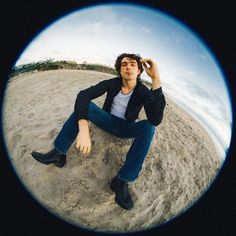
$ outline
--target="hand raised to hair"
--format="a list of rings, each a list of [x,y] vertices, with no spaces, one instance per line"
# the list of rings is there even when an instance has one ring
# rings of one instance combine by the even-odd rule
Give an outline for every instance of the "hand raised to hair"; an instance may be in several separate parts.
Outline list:
[[[152,80],[159,79],[159,74],[158,70],[157,65],[152,59],[148,58],[143,58],[145,59],[141,59],[141,63],[142,63],[146,72],[149,77],[151,77]]]

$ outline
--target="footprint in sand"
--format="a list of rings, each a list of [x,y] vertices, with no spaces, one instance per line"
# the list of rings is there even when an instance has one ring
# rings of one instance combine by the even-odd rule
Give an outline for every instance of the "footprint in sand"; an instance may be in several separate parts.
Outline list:
[[[30,118],[34,117],[35,114],[34,113],[30,113],[27,117],[28,119],[32,119]]]
[[[18,133],[15,133],[11,139],[10,140],[8,144],[9,151],[10,150],[11,150],[15,148],[16,148],[17,143],[19,143],[21,141],[22,135]]]

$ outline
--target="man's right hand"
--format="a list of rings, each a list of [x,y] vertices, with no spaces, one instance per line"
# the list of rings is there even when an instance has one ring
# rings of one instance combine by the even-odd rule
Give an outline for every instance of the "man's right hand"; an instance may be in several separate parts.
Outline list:
[[[79,126],[79,131],[76,142],[76,148],[78,148],[83,154],[87,154],[90,153],[91,149],[91,141],[89,131],[88,124],[87,120],[79,120],[78,124]]]

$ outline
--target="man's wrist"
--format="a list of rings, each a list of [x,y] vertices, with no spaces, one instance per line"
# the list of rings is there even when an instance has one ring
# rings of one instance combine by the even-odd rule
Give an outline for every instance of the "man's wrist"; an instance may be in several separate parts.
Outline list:
[[[89,128],[85,126],[81,126],[83,127],[79,127],[79,134],[83,137],[89,137],[90,133],[89,132]]]
[[[82,127],[83,126],[88,126],[88,121],[85,119],[81,119],[78,121],[78,125]]]
[[[86,119],[81,119],[78,121],[79,131],[80,132],[84,134],[88,134],[89,133],[89,129],[88,122]]]
[[[161,87],[161,81],[158,79],[153,79],[152,82],[152,89],[155,90]]]

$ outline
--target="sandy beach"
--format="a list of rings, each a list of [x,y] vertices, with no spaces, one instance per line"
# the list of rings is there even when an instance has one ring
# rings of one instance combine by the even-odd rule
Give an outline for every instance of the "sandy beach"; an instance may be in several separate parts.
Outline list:
[[[124,161],[132,140],[122,140],[104,132],[90,123],[92,150],[90,155],[84,156],[72,145],[67,155],[67,164],[61,169],[52,165],[42,165],[32,158],[30,154],[33,150],[47,153],[53,146],[53,141],[65,121],[74,109],[74,102],[79,91],[102,80],[114,77],[114,75],[93,71],[71,70],[62,69],[53,71],[35,72],[23,74],[14,77],[9,81],[5,95],[3,123],[4,135],[11,162],[17,174],[25,186],[40,203],[50,211],[69,222],[89,229],[101,231],[119,231],[123,232],[143,230],[166,222],[191,206],[207,189],[215,177],[222,164],[221,159],[210,137],[201,125],[185,111],[172,101],[166,97],[167,103],[162,123],[156,128],[155,136],[139,177],[135,182],[130,184],[130,190],[135,206],[132,210],[127,211],[119,207],[114,200],[115,195],[109,188],[110,181],[114,177]],[[105,95],[93,101],[102,107]],[[146,119],[143,109],[139,119]]]

